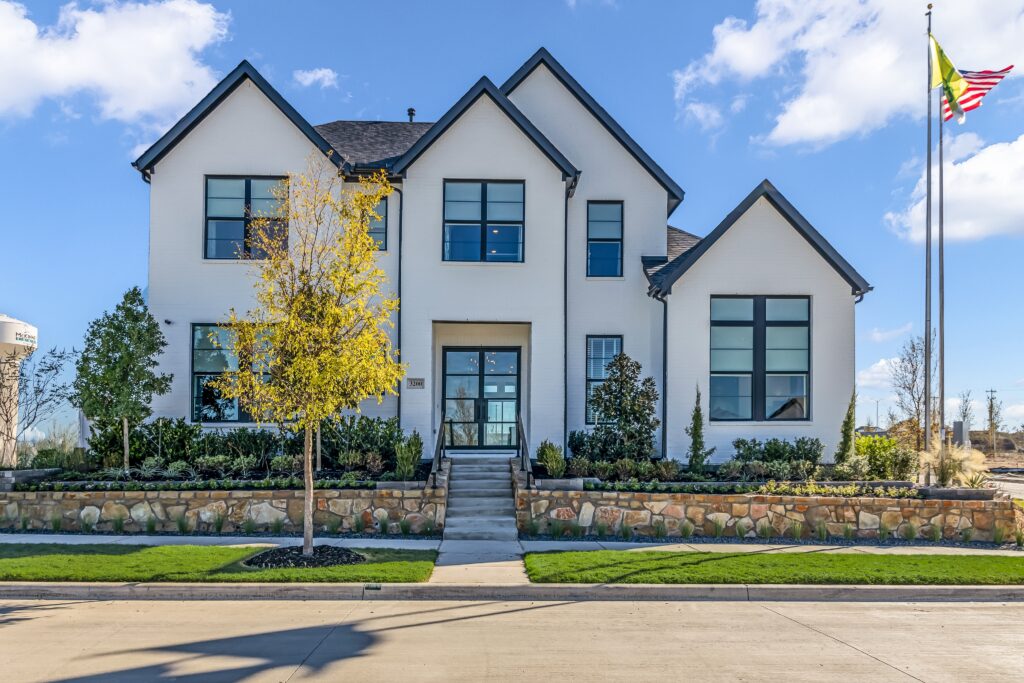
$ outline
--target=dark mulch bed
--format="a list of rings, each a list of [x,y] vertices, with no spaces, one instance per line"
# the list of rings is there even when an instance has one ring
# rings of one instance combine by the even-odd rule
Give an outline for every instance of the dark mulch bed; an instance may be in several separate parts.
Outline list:
[[[346,548],[324,545],[314,546],[313,556],[303,556],[301,546],[290,546],[270,549],[245,560],[242,564],[247,567],[263,569],[280,568],[315,568],[357,564],[365,562],[365,557]]]

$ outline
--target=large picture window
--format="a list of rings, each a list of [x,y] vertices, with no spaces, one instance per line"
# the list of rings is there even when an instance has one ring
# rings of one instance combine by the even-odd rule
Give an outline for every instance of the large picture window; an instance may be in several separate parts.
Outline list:
[[[593,424],[597,423],[597,417],[591,405],[591,398],[595,389],[602,384],[607,377],[606,367],[616,356],[622,352],[622,336],[587,336],[586,343],[586,424]]]
[[[623,203],[619,201],[590,201],[587,205],[587,277],[622,277],[623,227]]]
[[[249,243],[252,222],[255,218],[274,216],[279,203],[274,191],[288,180],[282,177],[206,177],[206,214],[204,255],[206,259],[225,259],[262,258],[266,255],[252,250]],[[285,221],[273,221],[277,228],[286,228]],[[286,240],[287,230],[281,230],[282,237]]]
[[[717,296],[711,298],[711,313],[709,418],[714,421],[743,420],[807,420],[810,416],[809,390],[810,384],[810,302],[808,297]]]
[[[524,183],[520,181],[445,181],[444,186],[444,211],[443,260],[470,262],[522,262],[524,241]]]

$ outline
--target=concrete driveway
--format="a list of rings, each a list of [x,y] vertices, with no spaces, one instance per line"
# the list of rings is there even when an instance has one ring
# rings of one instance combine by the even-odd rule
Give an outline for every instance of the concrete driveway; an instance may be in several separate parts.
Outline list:
[[[1017,680],[1024,669],[1024,605],[976,604],[721,603],[591,602],[584,603],[394,602],[36,602],[0,603],[0,660],[5,681],[128,681],[181,680],[206,683],[216,681],[387,681],[578,680],[597,681],[696,680],[727,681],[898,681]]]

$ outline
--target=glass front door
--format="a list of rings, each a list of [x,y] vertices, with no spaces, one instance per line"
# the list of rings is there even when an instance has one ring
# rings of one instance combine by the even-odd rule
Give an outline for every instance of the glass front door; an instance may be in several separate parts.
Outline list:
[[[517,444],[516,418],[519,408],[519,372],[520,350],[516,348],[448,348],[443,349],[443,403],[446,446],[454,448],[514,448]]]

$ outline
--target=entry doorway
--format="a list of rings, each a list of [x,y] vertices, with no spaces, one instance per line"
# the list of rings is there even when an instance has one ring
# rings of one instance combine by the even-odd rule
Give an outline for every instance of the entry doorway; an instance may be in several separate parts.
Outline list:
[[[517,447],[517,418],[520,408],[520,365],[521,349],[517,347],[444,347],[442,352],[443,362],[443,398],[442,405],[445,435],[444,443],[447,448],[478,449],[482,448],[507,449]]]

